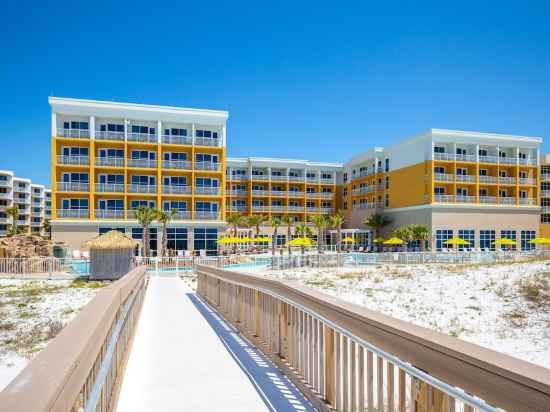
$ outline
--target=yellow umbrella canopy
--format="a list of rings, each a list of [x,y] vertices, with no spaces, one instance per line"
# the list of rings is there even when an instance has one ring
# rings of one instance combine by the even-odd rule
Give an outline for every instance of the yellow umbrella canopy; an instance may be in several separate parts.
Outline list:
[[[229,237],[225,237],[217,240],[217,243],[220,244],[228,244],[232,243],[232,239]]]
[[[312,244],[311,239],[310,239],[306,237],[298,237],[288,242],[289,245],[294,246],[308,246]]]
[[[348,236],[348,237],[343,238],[342,241],[344,243],[355,243],[355,240],[351,237]]]
[[[393,237],[383,242],[384,245],[401,245],[405,242],[403,240],[396,237]]]
[[[249,237],[244,237],[242,238],[235,238],[238,239],[236,243],[250,243],[254,241]]]
[[[269,243],[271,242],[271,238],[269,237],[265,237],[266,236],[262,237],[258,237],[254,239],[254,242],[257,243]]]
[[[459,238],[452,238],[442,242],[446,245],[470,245],[470,242],[466,240]]]
[[[533,244],[550,244],[550,238],[540,237],[542,238],[536,238],[529,241],[528,242],[528,243]]]
[[[500,238],[493,242],[494,245],[511,245],[509,246],[516,245],[517,243],[517,242],[511,239],[507,238]]]
[[[384,239],[380,237],[379,238],[375,238],[373,241],[373,243],[383,243],[384,241]]]

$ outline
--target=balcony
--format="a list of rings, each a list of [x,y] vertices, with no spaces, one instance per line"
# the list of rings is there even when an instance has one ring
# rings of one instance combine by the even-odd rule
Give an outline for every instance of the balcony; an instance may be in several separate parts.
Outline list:
[[[116,209],[96,209],[95,212],[95,218],[102,219],[124,219],[125,215],[125,211],[124,210]]]
[[[87,156],[74,156],[58,155],[57,158],[57,164],[74,165],[89,165],[89,157]]]
[[[12,197],[13,196],[11,192],[7,193],[0,193],[0,199],[11,199]]]
[[[288,193],[289,192],[283,191],[272,190],[271,192],[271,196],[274,197],[286,197]]]
[[[238,175],[237,174],[229,176],[229,180],[234,181],[248,181],[249,179],[248,175]]]
[[[322,184],[331,184],[335,183],[335,182],[334,178],[320,178],[319,181]]]
[[[304,182],[305,179],[304,176],[288,176],[288,180],[290,181],[297,182]]]
[[[247,196],[248,194],[249,193],[245,190],[231,190],[230,193],[231,196]]]
[[[518,159],[515,157],[500,157],[499,155],[499,163],[502,164],[508,164],[513,165],[517,164]]]
[[[24,193],[22,194],[29,195],[30,193],[30,187],[26,185],[24,186],[20,186],[16,184],[13,187],[13,191],[19,193]]]
[[[455,202],[458,203],[475,203],[476,201],[476,197],[474,196],[461,195],[457,195],[455,198]]]
[[[88,218],[89,216],[89,210],[87,209],[58,209],[57,212],[57,217],[62,218]]]
[[[550,190],[542,190],[541,193],[541,197],[550,197]]]
[[[98,192],[119,193],[124,193],[125,189],[125,185],[124,184],[104,183],[96,183],[95,186],[95,191]]]
[[[252,211],[256,212],[260,211],[261,213],[262,211],[269,212],[270,208],[270,206],[262,205],[253,205],[252,207]]]
[[[305,192],[301,191],[292,191],[292,190],[288,192],[288,195],[291,197],[303,197],[305,194]]]
[[[16,222],[17,225],[20,226],[28,225],[29,223],[30,222],[26,219],[17,219]]]
[[[240,212],[247,211],[247,206],[244,206],[240,205],[238,206],[228,206],[228,209],[231,211],[238,211]]]
[[[264,181],[269,181],[269,177],[268,175],[252,174],[252,178],[253,180]]]
[[[541,176],[541,181],[545,181],[546,182],[550,181],[550,174],[548,173],[542,173]]]
[[[497,177],[495,176],[480,175],[479,178],[480,183],[487,183],[492,184],[490,183],[496,184],[497,182]]]
[[[534,206],[537,204],[537,199],[535,198],[521,198],[520,196],[519,200],[519,204],[521,205]]]
[[[475,182],[476,180],[476,176],[474,175],[463,175],[457,174],[455,177],[457,182]]]
[[[95,139],[98,140],[107,140],[120,141],[124,141],[125,139],[125,133],[120,131],[104,131],[96,130],[95,135]]]
[[[252,195],[255,196],[269,196],[270,192],[266,190],[252,190]]]
[[[218,187],[197,186],[196,186],[194,190],[196,196],[197,195],[219,195],[220,193],[220,188]]]
[[[192,145],[193,141],[194,140],[190,137],[186,136],[170,135],[162,135],[162,143],[169,144],[188,145]]]
[[[357,210],[372,209],[376,208],[376,203],[367,203],[363,202],[363,203],[356,204],[353,206],[353,210]]]
[[[454,176],[453,174],[435,173],[435,181],[442,182],[453,182],[454,180]]]
[[[83,139],[89,139],[90,135],[89,130],[85,129],[70,129],[58,128],[57,131],[57,136],[60,137],[70,138]]]
[[[498,198],[498,202],[499,204],[508,205],[515,205],[516,203],[516,199],[515,197],[507,196],[502,196]]]
[[[522,165],[531,165],[536,166],[537,164],[537,159],[523,158],[519,158],[519,164]]]
[[[456,154],[455,157],[456,161],[467,162],[476,162],[477,160],[476,155],[468,154]]]
[[[37,217],[41,217],[43,213],[42,211],[33,211],[35,210],[31,211],[31,216]]]
[[[134,142],[149,143],[157,143],[158,139],[156,134],[143,133],[133,132],[128,132],[127,140],[130,141]]]
[[[221,164],[216,162],[195,162],[195,169],[198,170],[216,171],[220,171],[221,169]]]
[[[482,163],[487,163],[494,164],[498,163],[498,156],[488,155],[480,155],[479,158],[479,162]]]
[[[536,185],[536,179],[530,178],[520,178],[519,180],[519,184],[522,185]]]
[[[333,197],[333,193],[331,192],[308,192],[307,195],[308,198],[321,199],[329,199]]]
[[[128,167],[143,168],[156,168],[157,166],[157,162],[156,160],[146,159],[128,159]]]
[[[184,169],[191,170],[192,168],[192,163],[189,161],[180,161],[168,160],[164,160],[163,163],[163,168],[166,169]]]
[[[129,184],[128,187],[128,192],[133,193],[151,193],[153,194],[157,192],[157,186],[155,185],[132,184]]]
[[[304,210],[304,206],[293,206],[291,205],[287,207],[288,212],[289,211],[296,212],[303,212]]]
[[[6,179],[8,180],[0,180],[0,187],[10,187],[12,186],[12,182],[11,179]]]
[[[541,212],[544,213],[550,213],[550,206],[544,206],[544,204],[541,208]]]
[[[333,208],[321,207],[320,209],[320,213],[323,214],[331,214],[335,211],[334,210]]]
[[[162,185],[162,190],[164,194],[186,195],[190,195],[192,190],[191,186],[181,185]]]
[[[194,211],[195,219],[208,220],[218,220],[219,218],[219,212],[215,211]]]
[[[286,182],[288,180],[288,176],[284,175],[271,175],[271,181],[275,181]]]
[[[497,197],[493,196],[482,196],[482,194],[479,198],[479,202],[483,204],[497,204]]]
[[[205,146],[216,147],[220,147],[221,145],[221,140],[217,138],[197,137],[195,137],[195,145]]]
[[[191,219],[191,211],[181,210],[177,210],[174,216],[173,217],[174,220],[187,220]]]
[[[89,192],[89,183],[87,182],[58,182],[57,185],[57,190],[61,192]]]
[[[109,167],[124,167],[124,158],[116,157],[99,157],[97,158],[96,159],[96,166]]]
[[[456,155],[449,153],[435,153],[434,151],[433,156],[434,160],[455,161]]]
[[[499,184],[508,185],[512,185],[516,183],[516,179],[513,177],[499,177],[498,180]]]

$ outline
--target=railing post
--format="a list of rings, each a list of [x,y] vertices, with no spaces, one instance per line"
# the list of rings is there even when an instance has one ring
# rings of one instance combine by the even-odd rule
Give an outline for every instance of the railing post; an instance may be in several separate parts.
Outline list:
[[[336,405],[336,384],[335,363],[334,332],[329,326],[323,324],[324,330],[324,353],[321,355],[324,357],[325,373],[325,399],[329,405],[334,406]]]
[[[254,292],[254,297],[255,317],[255,335],[256,337],[260,337],[260,314],[261,310],[260,305],[260,293],[257,289]]]

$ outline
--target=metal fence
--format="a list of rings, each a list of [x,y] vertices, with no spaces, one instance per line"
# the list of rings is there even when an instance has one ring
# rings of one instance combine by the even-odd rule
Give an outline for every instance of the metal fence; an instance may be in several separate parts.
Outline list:
[[[429,330],[374,312],[294,283],[204,266],[197,266],[198,292],[223,316],[246,336],[274,362],[309,399],[318,411],[429,411],[438,412],[547,411],[550,404],[550,370]]]
[[[38,412],[59,411],[107,412],[113,409],[113,396],[120,379],[127,350],[138,320],[147,285],[143,267],[138,267],[111,285],[101,290],[65,328],[54,338],[0,394],[0,412],[17,411],[33,411]]]

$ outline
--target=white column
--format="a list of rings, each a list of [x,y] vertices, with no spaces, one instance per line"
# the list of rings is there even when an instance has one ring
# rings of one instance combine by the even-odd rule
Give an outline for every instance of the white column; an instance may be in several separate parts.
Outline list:
[[[191,134],[192,140],[192,144],[195,145],[195,125],[196,124],[192,123],[191,128]],[[193,161],[194,163],[194,158]]]
[[[95,140],[95,116],[90,116],[89,120],[90,138],[91,140]]]
[[[128,135],[129,121],[125,116],[124,121],[124,140],[127,141],[128,139]]]
[[[157,122],[157,137],[159,145],[161,142],[162,144],[162,124],[160,120],[158,121]]]
[[[520,148],[518,145],[516,148],[516,166],[520,165],[519,164],[519,162]]]
[[[476,150],[475,148],[476,152],[475,154],[476,158],[476,163],[478,163],[480,159],[479,158],[479,144],[476,144]]]
[[[222,146],[225,147],[227,146],[226,137],[226,126],[225,123],[222,127],[221,131],[222,139]]]
[[[57,134],[57,116],[55,112],[52,112],[51,115],[51,124],[52,136],[56,136]]]

